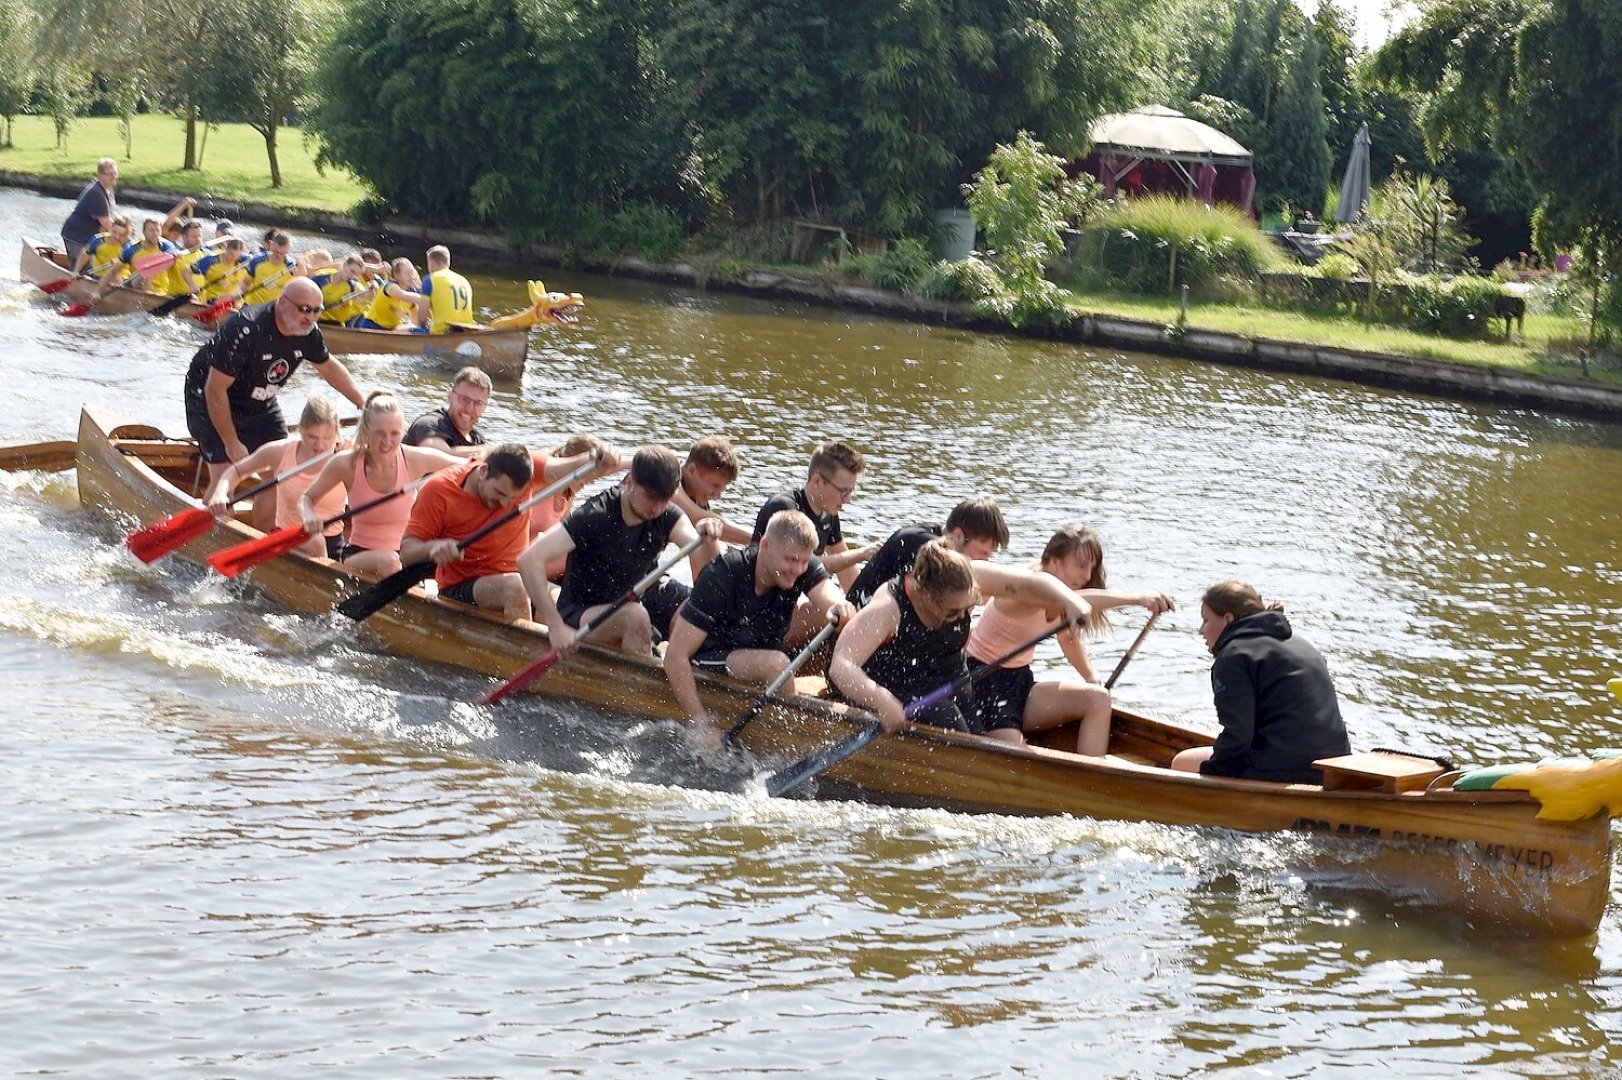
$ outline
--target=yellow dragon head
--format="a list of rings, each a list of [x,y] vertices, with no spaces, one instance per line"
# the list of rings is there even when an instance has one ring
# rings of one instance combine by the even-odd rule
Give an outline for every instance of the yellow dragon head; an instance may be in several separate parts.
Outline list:
[[[518,312],[493,319],[491,325],[502,329],[520,327],[571,325],[578,323],[578,312],[586,305],[583,296],[578,293],[548,292],[542,281],[530,279],[527,283],[531,306]]]

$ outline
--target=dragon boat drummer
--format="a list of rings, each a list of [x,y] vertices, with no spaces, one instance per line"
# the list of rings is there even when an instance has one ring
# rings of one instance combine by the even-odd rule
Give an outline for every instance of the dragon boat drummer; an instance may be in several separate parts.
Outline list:
[[[194,356],[184,383],[185,422],[209,471],[209,486],[215,485],[226,468],[267,443],[287,437],[287,426],[278,402],[279,393],[302,363],[308,361],[325,381],[358,408],[365,399],[342,363],[329,355],[316,321],[321,309],[320,289],[307,279],[294,279],[273,303],[234,313]],[[269,520],[274,511],[275,490],[262,493],[255,505],[255,520]]]
[[[1214,658],[1211,673],[1213,695],[1221,730],[1213,746],[1186,749],[1175,755],[1170,767],[1205,775],[1304,783],[1322,783],[1322,773],[1311,764],[1318,759],[1348,755],[1351,749],[1332,680],[1322,655],[1292,629],[1280,602],[1266,603],[1253,585],[1232,579],[1210,587],[1202,597],[1200,633]]]
[[[554,648],[566,655],[577,646],[576,631],[592,621],[654,569],[667,542],[684,547],[699,537],[704,541],[691,553],[690,564],[695,581],[719,550],[720,522],[712,517],[694,525],[671,501],[680,479],[680,464],[673,451],[661,446],[644,446],[634,454],[626,480],[589,498],[540,535],[521,555],[518,567],[538,613],[548,628]],[[639,656],[652,656],[655,634],[668,637],[671,621],[691,590],[667,578],[649,587],[637,601],[626,603],[592,632],[591,640]],[[554,599],[547,577],[547,564],[566,555],[567,563],[559,595]]]
[[[855,610],[813,553],[817,535],[812,521],[799,511],[785,510],[774,515],[757,545],[728,549],[707,564],[673,622],[663,665],[673,693],[692,726],[709,741],[719,743],[721,733],[712,724],[698,694],[694,674],[695,667],[759,685],[769,684],[786,669],[789,659],[783,647],[800,598],[806,597],[817,621],[842,621]]]
[[[531,495],[536,487],[543,487],[595,460],[598,466],[587,476],[599,477],[622,468],[616,452],[605,445],[601,453],[554,458],[512,442],[496,445],[481,459],[441,471],[419,490],[398,553],[402,564],[430,561],[436,564],[436,578],[441,596],[504,614],[509,619],[530,618],[532,607],[518,565],[528,537],[528,514],[519,514],[463,549],[458,542],[485,527]]]
[[[987,597],[1014,597],[1059,612],[1067,623],[1090,623],[1094,615],[1089,602],[1048,574],[971,561],[943,540],[934,540],[921,548],[911,569],[884,585],[876,596],[849,621],[841,633],[828,669],[831,686],[852,703],[874,712],[888,733],[897,731],[905,724],[904,706],[966,674],[965,653],[973,610]],[[967,732],[976,710],[971,691],[964,690],[913,718],[917,722]]]
[[[82,191],[61,230],[66,255],[71,265],[77,267],[79,255],[87,243],[99,232],[109,231],[117,214],[115,190],[119,176],[117,162],[111,158],[101,158],[98,163],[95,176]]]

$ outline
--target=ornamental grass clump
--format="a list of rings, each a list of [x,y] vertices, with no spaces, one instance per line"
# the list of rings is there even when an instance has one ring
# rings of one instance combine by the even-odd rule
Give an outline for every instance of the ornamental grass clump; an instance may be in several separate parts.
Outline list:
[[[1197,291],[1223,277],[1256,281],[1262,273],[1281,266],[1281,255],[1245,213],[1226,205],[1209,206],[1163,195],[1152,195],[1132,200],[1118,199],[1084,229],[1079,260],[1084,269],[1111,286],[1138,293],[1167,293],[1184,284]]]

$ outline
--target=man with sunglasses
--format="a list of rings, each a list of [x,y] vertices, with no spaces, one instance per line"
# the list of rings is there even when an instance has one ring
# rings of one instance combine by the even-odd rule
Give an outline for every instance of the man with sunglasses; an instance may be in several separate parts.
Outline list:
[[[230,317],[194,356],[186,377],[184,394],[187,425],[209,470],[210,487],[231,463],[240,461],[262,445],[287,436],[287,426],[277,400],[281,390],[302,362],[309,361],[325,381],[359,408],[365,400],[346,368],[329,354],[316,322],[323,307],[320,288],[307,278],[294,278],[273,303],[243,309]],[[275,490],[265,492],[268,520],[274,509]],[[262,519],[257,500],[254,520]]]
[[[843,537],[839,513],[851,497],[865,465],[863,456],[843,441],[824,442],[811,457],[806,483],[802,487],[780,492],[768,499],[757,516],[751,542],[759,542],[774,514],[784,510],[797,510],[811,519],[819,537],[814,552],[828,572],[838,579],[842,587],[848,589],[855,580],[858,565],[876,553],[877,544],[851,551]]]
[[[410,426],[403,441],[406,445],[428,447],[454,453],[462,448],[485,445],[486,437],[476,424],[486,407],[493,388],[489,376],[478,367],[469,365],[457,372],[447,395],[445,406],[416,418]]]

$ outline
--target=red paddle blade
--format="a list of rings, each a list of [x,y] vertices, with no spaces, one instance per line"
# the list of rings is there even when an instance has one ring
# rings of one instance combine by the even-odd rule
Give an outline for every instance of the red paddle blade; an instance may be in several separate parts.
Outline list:
[[[137,259],[132,263],[134,271],[143,276],[151,275],[154,271],[164,270],[173,265],[176,260],[174,255],[169,253],[154,253]]]
[[[263,537],[234,546],[209,556],[208,561],[222,576],[233,577],[253,567],[276,557],[293,551],[303,543],[308,535],[301,524],[294,524],[279,529]]]
[[[182,510],[131,532],[124,541],[132,553],[143,562],[149,564],[207,533],[216,519],[206,510],[194,507]]]
[[[557,649],[553,649],[501,686],[490,692],[480,699],[479,704],[485,705],[494,704],[509,695],[522,689],[544,674],[562,658]]]
[[[196,313],[191,317],[196,321],[205,325],[213,322],[231,312],[236,304],[236,299],[232,297],[223,297],[212,302]]]
[[[65,278],[58,280],[52,281],[40,284],[38,287],[48,295],[54,295],[63,291],[74,283],[75,278]]]
[[[71,305],[61,310],[60,314],[65,317],[79,317],[88,315],[92,309],[92,304],[85,302]]]

